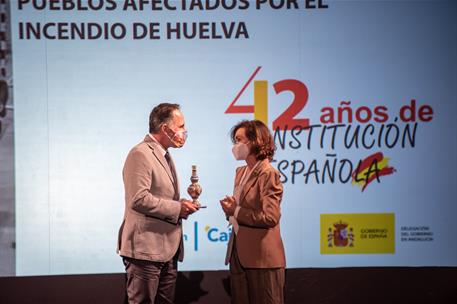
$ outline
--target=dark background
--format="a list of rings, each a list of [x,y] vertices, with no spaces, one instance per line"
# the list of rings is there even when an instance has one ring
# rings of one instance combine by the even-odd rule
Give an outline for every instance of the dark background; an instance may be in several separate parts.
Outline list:
[[[286,303],[457,303],[457,267],[361,267],[359,268],[319,268],[287,269],[286,274]],[[124,287],[125,278],[124,274],[96,274],[91,275],[42,276],[32,277],[10,277],[0,278],[0,304],[19,303],[124,303],[125,298]],[[179,272],[176,295],[176,303],[205,303],[218,304],[229,303],[229,275],[227,271],[196,271],[192,272]]]

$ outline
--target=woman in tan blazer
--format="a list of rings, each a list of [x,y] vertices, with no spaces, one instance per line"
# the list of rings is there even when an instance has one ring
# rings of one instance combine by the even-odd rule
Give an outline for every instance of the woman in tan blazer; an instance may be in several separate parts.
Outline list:
[[[247,165],[237,168],[233,196],[227,196],[220,201],[223,210],[232,225],[232,233],[229,241],[226,260],[226,264],[230,263],[230,274],[232,303],[268,304],[285,302],[283,292],[285,280],[285,254],[280,232],[280,204],[282,199],[283,189],[278,171],[272,167],[270,163],[276,149],[272,135],[265,124],[257,120],[240,122],[232,128],[231,137],[234,144],[232,151],[236,159],[245,161]]]

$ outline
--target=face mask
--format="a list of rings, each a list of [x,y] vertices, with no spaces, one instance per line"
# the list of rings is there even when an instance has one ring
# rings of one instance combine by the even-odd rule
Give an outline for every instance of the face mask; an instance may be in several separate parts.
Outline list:
[[[187,131],[174,131],[170,128],[168,126],[166,127],[174,133],[170,136],[167,131],[165,133],[173,145],[174,148],[180,148],[184,145],[187,138]]]
[[[232,152],[236,160],[246,160],[246,159],[249,154],[249,148],[247,144],[243,143],[238,143],[234,145],[232,149]]]

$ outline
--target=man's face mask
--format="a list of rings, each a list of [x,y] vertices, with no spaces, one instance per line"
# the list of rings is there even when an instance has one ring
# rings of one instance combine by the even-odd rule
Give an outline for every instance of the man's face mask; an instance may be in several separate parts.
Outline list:
[[[174,148],[180,148],[184,145],[187,138],[187,132],[186,130],[176,131],[172,130],[170,127],[166,126],[165,134],[169,139],[173,145]]]

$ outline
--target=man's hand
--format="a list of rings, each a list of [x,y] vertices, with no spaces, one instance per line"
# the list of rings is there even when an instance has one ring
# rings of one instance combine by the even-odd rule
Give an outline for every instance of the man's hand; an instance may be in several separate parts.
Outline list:
[[[187,219],[189,215],[199,210],[199,207],[193,204],[191,200],[183,199],[180,200],[181,204],[180,218],[182,218]]]
[[[232,196],[227,196],[221,200],[220,201],[222,208],[227,217],[232,216],[233,216],[237,205],[234,197]]]

